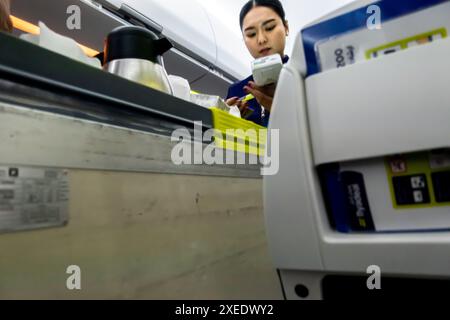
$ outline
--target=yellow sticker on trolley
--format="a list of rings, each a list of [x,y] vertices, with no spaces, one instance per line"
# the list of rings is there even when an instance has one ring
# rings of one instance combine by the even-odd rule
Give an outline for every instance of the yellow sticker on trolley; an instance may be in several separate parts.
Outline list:
[[[214,129],[218,131],[219,135],[215,137],[215,143],[217,147],[234,151],[261,156],[264,156],[267,139],[267,128],[256,124],[250,121],[233,116],[217,108],[211,108],[213,119],[213,123]]]

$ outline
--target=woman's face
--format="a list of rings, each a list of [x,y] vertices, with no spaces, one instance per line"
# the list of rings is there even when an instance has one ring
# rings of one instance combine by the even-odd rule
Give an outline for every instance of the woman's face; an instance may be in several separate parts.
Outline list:
[[[278,53],[283,57],[286,43],[286,36],[288,31],[288,27],[284,25],[282,20],[276,12],[270,8],[261,6],[258,6],[251,9],[245,17],[243,21],[243,34],[246,45],[250,53],[255,59],[266,56]]]

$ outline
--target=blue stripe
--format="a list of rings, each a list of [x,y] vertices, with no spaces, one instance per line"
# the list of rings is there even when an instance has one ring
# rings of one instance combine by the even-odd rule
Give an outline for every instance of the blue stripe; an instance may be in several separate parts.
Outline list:
[[[346,195],[343,188],[342,182],[340,178],[340,169],[338,165],[329,165],[321,170],[320,174],[323,179],[323,185],[325,193],[325,201],[327,201],[329,212],[330,218],[333,220],[336,230],[343,233],[347,233],[351,232],[349,219],[348,214],[348,209],[346,205]]]
[[[418,11],[440,4],[450,1],[450,0],[381,0],[364,7],[320,23],[302,30],[302,36],[306,60],[308,69],[306,74],[311,75],[320,72],[319,63],[315,51],[315,47],[318,42],[352,31],[366,27],[367,21],[370,15],[367,12],[367,8],[371,5],[376,5],[380,7],[381,11],[381,23]]]

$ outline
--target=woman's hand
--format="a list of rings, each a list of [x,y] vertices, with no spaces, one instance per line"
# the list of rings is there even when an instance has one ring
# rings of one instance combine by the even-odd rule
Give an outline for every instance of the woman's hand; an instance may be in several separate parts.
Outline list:
[[[250,115],[251,115],[253,111],[249,108],[248,107],[248,101],[243,101],[238,98],[240,97],[233,97],[231,98],[226,100],[226,104],[229,106],[236,106],[239,108],[241,115],[241,117],[245,119],[246,118]]]
[[[257,86],[253,81],[249,81],[247,86],[244,87],[244,90],[248,93],[252,94],[261,106],[263,106],[266,110],[270,112],[272,106],[273,100],[274,95],[276,87],[275,84],[273,84],[262,87]]]

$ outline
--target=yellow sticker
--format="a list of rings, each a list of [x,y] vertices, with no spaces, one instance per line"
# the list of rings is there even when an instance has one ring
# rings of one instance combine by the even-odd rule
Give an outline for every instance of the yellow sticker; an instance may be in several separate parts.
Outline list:
[[[450,149],[442,149],[433,151],[398,155],[385,158],[386,171],[393,205],[395,209],[401,209],[424,208],[450,206],[450,191],[448,187],[450,184]]]
[[[365,55],[367,60],[392,53],[402,50],[407,49],[411,47],[423,44],[432,42],[438,39],[447,38],[447,30],[444,28],[434,30],[420,34],[400,40],[379,46],[366,51]]]

